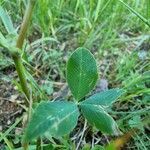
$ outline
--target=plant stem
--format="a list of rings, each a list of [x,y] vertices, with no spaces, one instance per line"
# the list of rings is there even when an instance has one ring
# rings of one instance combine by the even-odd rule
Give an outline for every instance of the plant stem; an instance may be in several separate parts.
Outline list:
[[[22,49],[23,44],[27,31],[29,24],[32,14],[33,9],[36,1],[34,0],[30,0],[28,6],[26,10],[25,15],[23,19],[23,20],[20,31],[19,36],[17,40],[17,44],[16,45],[17,48]]]
[[[21,57],[22,56],[17,55],[19,56],[12,56],[14,61],[17,73],[20,81],[21,87],[28,100],[30,99],[30,93],[27,85],[27,81],[25,75],[25,70],[23,69],[25,69],[22,62]],[[26,99],[26,104],[28,107],[28,102]]]
[[[25,15],[23,19],[23,20],[19,34],[16,45],[16,47],[20,49],[21,51],[23,44],[27,31],[31,17],[34,6],[35,5],[35,1],[31,0],[32,1],[29,1],[28,7],[27,7]],[[21,57],[18,53],[14,53],[12,56],[13,59],[15,64],[16,70],[17,71],[21,86],[22,89],[28,100],[30,99],[30,94],[27,84],[27,82],[25,74],[25,69],[22,62]],[[28,106],[28,101],[26,101],[26,105]]]
[[[27,82],[25,74],[25,68],[22,61],[20,54],[16,52],[12,54],[12,57],[14,61],[17,73],[20,81],[21,87],[23,91],[27,98],[26,103],[27,106],[29,106],[28,100],[30,100],[30,92],[28,88]],[[26,36],[27,31],[30,21],[33,9],[36,1],[34,0],[30,0],[28,6],[26,10],[25,16],[24,16],[23,20],[19,34],[16,45],[17,48],[21,50],[22,49],[24,40]],[[28,143],[23,143],[23,148],[24,150],[28,150]],[[29,119],[29,115],[28,113],[28,117]]]

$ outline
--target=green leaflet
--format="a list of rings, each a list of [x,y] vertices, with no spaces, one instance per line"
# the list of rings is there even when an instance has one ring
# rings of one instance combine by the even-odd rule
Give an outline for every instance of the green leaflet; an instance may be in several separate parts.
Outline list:
[[[76,100],[80,100],[81,99],[93,89],[95,85],[98,78],[98,74],[97,69],[96,62],[92,54],[86,49],[81,47],[77,49],[76,49],[74,53],[73,53],[68,61],[67,68],[67,81],[69,85],[71,91]]]
[[[78,108],[77,107],[74,103],[70,102],[67,102],[61,101],[59,102],[41,102],[37,108],[35,110],[30,122],[29,123],[26,130],[25,135],[24,141],[28,142],[29,141],[43,135],[46,131],[49,131],[49,133],[51,136],[58,137],[67,134],[72,131],[75,126],[76,126],[79,114]]]
[[[84,101],[81,103],[86,104],[92,104],[96,105],[109,106],[114,102],[115,102],[117,98],[121,96],[123,94],[123,90],[116,88],[117,89],[113,89],[107,90],[103,92],[97,93],[88,98]]]
[[[111,116],[106,112],[105,111],[103,107],[99,105],[85,104],[80,104],[81,110],[84,116],[90,124],[95,126],[98,129],[103,132],[108,134],[117,135],[119,134],[119,130],[116,123],[115,122]]]

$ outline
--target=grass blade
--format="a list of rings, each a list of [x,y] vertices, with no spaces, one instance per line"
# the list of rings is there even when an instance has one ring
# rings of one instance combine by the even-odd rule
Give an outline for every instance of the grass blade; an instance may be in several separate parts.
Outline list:
[[[125,7],[133,13],[146,24],[150,27],[150,24],[146,18],[145,18],[140,14],[132,8],[127,4],[121,0],[119,0]]]
[[[10,17],[7,12],[8,11],[5,11],[0,5],[0,18],[1,18],[4,25],[8,33],[11,34],[15,32],[15,27],[14,29],[13,24]]]

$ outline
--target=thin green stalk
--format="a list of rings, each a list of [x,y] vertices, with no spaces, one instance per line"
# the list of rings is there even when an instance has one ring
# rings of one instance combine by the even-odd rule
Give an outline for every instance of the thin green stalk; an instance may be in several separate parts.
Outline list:
[[[17,40],[16,47],[20,49],[21,51],[23,44],[27,31],[31,17],[33,9],[35,4],[35,0],[31,0],[31,2],[30,0],[28,6],[26,10],[25,16],[22,23],[19,35]],[[15,64],[16,70],[17,71],[21,86],[22,89],[28,100],[29,98],[30,100],[30,94],[27,84],[27,82],[25,74],[25,69],[22,62],[21,57],[19,54],[20,53],[14,53],[12,56],[13,59]],[[26,105],[28,105],[28,101],[26,101]]]
[[[27,31],[30,21],[32,14],[33,9],[36,1],[34,0],[30,0],[28,6],[26,10],[25,16],[24,16],[20,31],[16,46],[17,48],[22,49],[23,44]]]
[[[17,71],[21,86],[22,89],[28,100],[27,99],[26,101],[26,105],[29,106],[28,99],[29,101],[30,99],[30,92],[28,87],[26,78],[25,73],[25,69],[23,65],[23,63],[21,57],[19,53],[16,52],[12,54],[12,58],[13,58],[15,64],[16,70]],[[33,9],[36,1],[34,0],[30,0],[28,6],[26,10],[25,16],[24,16],[23,20],[19,34],[16,45],[17,48],[21,50],[22,49],[24,40],[26,36],[27,31],[30,21]],[[23,148],[24,150],[28,150],[28,143],[23,143]],[[28,113],[28,117],[29,119],[29,115]]]
[[[22,56],[12,56],[14,61],[17,73],[20,81],[21,87],[28,100],[30,99],[30,94],[27,84],[27,82],[25,74],[25,70],[23,69],[25,69],[22,62],[21,57]],[[28,106],[28,101],[26,101],[26,105]]]

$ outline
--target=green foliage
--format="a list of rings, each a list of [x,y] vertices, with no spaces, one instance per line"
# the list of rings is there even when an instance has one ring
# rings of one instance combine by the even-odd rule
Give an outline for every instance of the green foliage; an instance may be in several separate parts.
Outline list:
[[[79,114],[78,108],[75,103],[60,101],[62,102],[41,102],[35,110],[29,123],[26,130],[25,137],[25,141],[28,142],[38,137],[43,135],[45,132],[49,132],[50,135],[57,138],[64,135],[69,133],[76,126]],[[74,97],[79,100],[87,95],[94,87],[96,83],[98,75],[95,59],[87,49],[83,48],[78,48],[71,56],[68,61],[67,68],[67,80]],[[105,133],[118,135],[119,131],[117,125],[113,119],[105,110],[104,106],[108,106],[112,103],[122,94],[122,90],[117,89],[113,89],[100,93],[96,94],[83,101],[79,103],[79,107],[80,107],[83,114],[89,123],[97,127],[101,131]]]
[[[99,145],[95,145],[93,149],[92,147],[92,150],[105,150],[105,148]]]
[[[44,134],[47,130],[51,136],[57,137],[62,136],[69,133],[69,132],[73,130],[77,123],[77,121],[79,114],[77,106],[73,103],[69,102],[65,102],[64,101],[60,102],[41,102],[34,112],[34,113],[31,120],[28,125],[27,128],[24,140],[27,141],[29,141]]]
[[[78,100],[79,101],[81,99],[93,89],[96,83],[98,77],[97,68],[95,60],[93,56],[87,49],[83,48],[78,48],[71,56],[69,60],[68,59],[67,70],[67,81],[69,85],[71,91],[76,100]]]
[[[119,97],[120,97],[121,94],[122,96],[123,90],[121,90],[117,88],[116,89],[112,89],[101,92],[93,95],[88,98],[84,101],[83,100],[82,104],[99,105],[104,106],[109,106]]]
[[[52,82],[46,81],[45,80],[45,84],[44,82],[41,88],[43,92],[44,91],[47,95],[51,95],[53,92],[53,87]]]
[[[113,143],[110,143],[107,147],[106,145],[105,150],[116,150],[116,146],[115,143],[111,142]]]
[[[121,0],[119,0],[126,8],[127,6],[127,10],[128,9],[140,19],[146,24],[150,27],[150,23],[149,23],[148,19],[145,18],[140,14],[132,8],[127,4],[125,3]],[[148,5],[148,4],[147,3],[147,5]]]
[[[96,145],[91,149],[90,146],[91,148],[90,144],[85,144],[83,148],[81,149],[83,150],[105,150],[104,147],[100,146],[101,145]]]
[[[44,144],[43,146],[42,144],[42,149],[45,150],[55,150],[55,149],[52,144]],[[36,145],[29,145],[29,150],[35,150],[36,149]],[[12,150],[22,150],[24,148],[22,147],[18,148]]]
[[[107,113],[106,112],[103,107],[99,105],[87,104],[83,103],[85,104],[81,104],[80,106],[83,114],[89,123],[94,126],[101,131],[108,134],[117,135],[119,134],[119,131],[117,125],[111,116]]]
[[[11,34],[15,32],[15,30],[13,26],[13,24],[10,17],[6,11],[0,6],[0,18],[1,18],[4,25],[8,33]]]
[[[112,0],[100,0],[96,1],[90,0],[88,4],[86,0],[70,0],[66,1],[62,0],[57,0],[53,1],[47,0],[37,0],[37,4],[34,13],[32,23],[35,25],[28,31],[27,39],[24,45],[23,50],[20,54],[22,57],[26,52],[29,59],[22,58],[23,62],[26,66],[28,71],[25,74],[28,81],[31,93],[31,98],[34,102],[38,100],[46,100],[50,99],[49,95],[53,92],[53,88],[47,84],[39,85],[36,83],[37,77],[39,77],[38,80],[50,81],[54,80],[53,76],[56,74],[61,77],[56,82],[64,82],[64,66],[68,55],[75,47],[84,46],[91,49],[91,52],[95,53],[98,60],[98,64],[102,64],[100,75],[107,79],[109,83],[109,87],[123,87],[127,92],[120,98],[123,100],[116,104],[113,110],[109,111],[110,113],[114,113],[117,120],[118,124],[122,131],[126,131],[128,127],[137,127],[143,129],[142,119],[149,114],[149,108],[148,106],[150,98],[149,94],[150,92],[149,86],[150,80],[148,71],[149,69],[149,36],[150,10],[149,12],[150,0],[145,0],[141,1],[137,0],[133,1],[129,0],[124,1]],[[14,0],[12,1],[0,0],[0,46],[5,48],[0,49],[0,78],[3,79],[3,70],[7,72],[9,67],[13,68],[13,63],[4,49],[8,49],[10,53],[17,51],[14,47],[16,39],[16,32],[20,27],[21,22],[28,0]],[[100,114],[103,116],[108,116],[105,108],[111,105],[122,92],[118,89],[114,89],[99,93],[98,93],[88,98],[81,102],[76,102],[83,115],[83,111],[89,111],[95,114],[89,119],[89,114],[87,114],[89,123],[95,125],[99,130],[103,130],[103,126],[99,124],[99,118],[96,114]],[[147,130],[141,132],[140,137],[137,134],[134,138],[134,149],[145,149],[149,146],[148,142],[149,138],[146,133]],[[11,133],[3,134],[1,143],[6,143],[11,150],[14,146],[10,146],[14,141],[9,137],[15,135]],[[74,98],[78,100],[82,100],[92,90],[92,86],[91,89],[87,89],[86,94],[84,90],[80,87],[82,98],[77,99],[72,91]],[[145,60],[140,60],[138,55],[143,49],[146,54],[143,58]],[[40,77],[36,74],[34,68],[41,71]],[[71,144],[66,142],[66,146],[57,149],[67,149],[69,144],[72,146]],[[78,79],[73,86],[70,82],[70,86],[77,87]],[[20,89],[22,89],[17,79],[15,81]],[[29,145],[29,149],[36,149],[36,144],[31,148]],[[58,88],[54,82],[54,90]],[[27,110],[23,104],[18,104]],[[50,134],[49,128],[47,129],[46,133]],[[109,120],[113,120],[109,114]],[[133,48],[137,51],[133,53]],[[59,138],[59,142],[64,144]],[[40,136],[45,135],[42,132]],[[103,136],[101,142],[103,143]],[[66,141],[70,138],[68,137]]]
[[[105,133],[117,135],[119,134],[119,131],[117,125],[111,116],[105,111],[105,107],[109,106],[123,93],[122,90],[118,89],[110,89],[112,90],[107,90],[103,92],[99,93],[96,94],[88,98],[84,101],[80,103],[81,110],[83,114],[90,124],[91,124],[97,127],[97,128]]]
[[[130,119],[128,123],[131,128],[139,128],[137,129],[143,130],[144,129],[143,126],[141,118],[142,117],[138,115],[134,115],[132,119]]]

